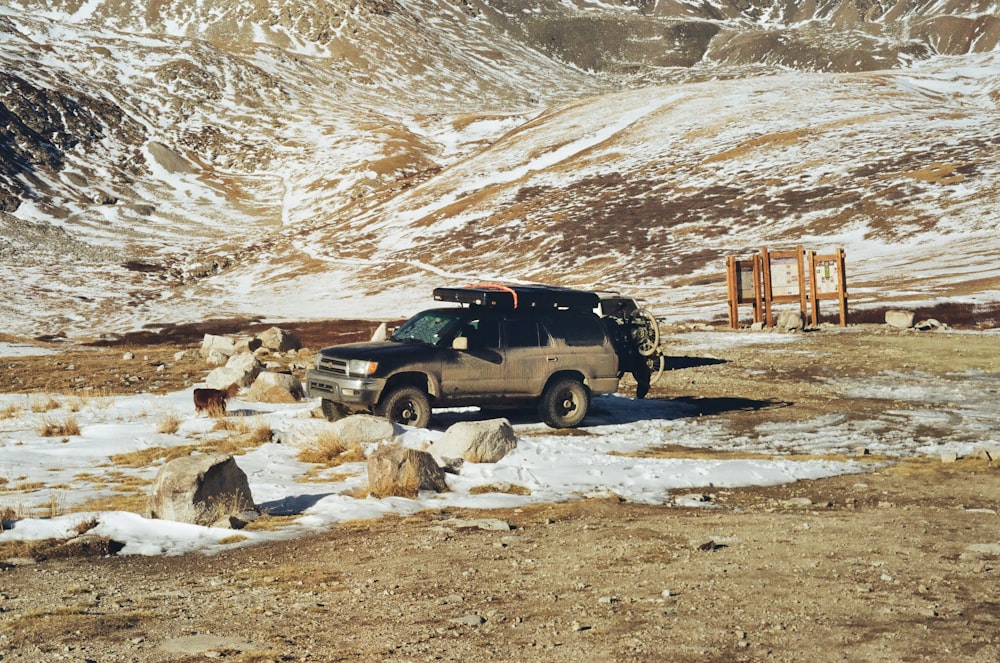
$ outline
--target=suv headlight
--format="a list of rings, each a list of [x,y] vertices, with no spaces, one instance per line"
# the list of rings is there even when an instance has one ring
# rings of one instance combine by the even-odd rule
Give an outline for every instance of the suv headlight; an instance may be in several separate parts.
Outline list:
[[[348,372],[350,376],[362,377],[366,377],[372,374],[377,370],[378,362],[363,360],[353,359],[348,361]]]

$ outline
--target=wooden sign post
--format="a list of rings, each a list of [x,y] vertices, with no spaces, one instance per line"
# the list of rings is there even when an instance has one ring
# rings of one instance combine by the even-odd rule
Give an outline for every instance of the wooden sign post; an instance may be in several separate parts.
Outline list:
[[[766,248],[762,248],[760,254],[763,272],[765,316],[767,326],[771,327],[774,323],[771,303],[792,302],[799,302],[801,311],[805,316],[807,309],[807,298],[804,249],[800,246],[792,251],[770,251]]]
[[[760,259],[756,256],[746,260],[740,260],[731,256],[727,258],[727,280],[729,291],[728,298],[730,327],[738,330],[739,320],[739,305],[744,304],[751,304],[753,308],[753,322],[760,322],[762,318],[762,297]]]
[[[845,268],[846,259],[844,250],[840,247],[834,254],[824,255],[817,255],[813,250],[808,253],[808,269],[810,277],[810,295],[812,303],[812,325],[816,327],[819,323],[819,303],[821,299],[834,300],[839,301],[840,326],[847,326],[847,300]]]

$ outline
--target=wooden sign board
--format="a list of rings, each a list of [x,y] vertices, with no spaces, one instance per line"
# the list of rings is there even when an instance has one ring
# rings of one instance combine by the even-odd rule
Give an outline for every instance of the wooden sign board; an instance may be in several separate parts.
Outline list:
[[[800,245],[794,251],[770,251],[766,248],[761,249],[760,256],[762,264],[764,288],[764,305],[766,324],[770,327],[774,324],[771,304],[775,302],[799,302],[803,314],[807,309],[807,296],[805,266],[805,252]]]
[[[837,249],[834,254],[818,255],[813,251],[805,252],[801,246],[792,251],[773,251],[763,248],[759,254],[743,260],[728,256],[726,263],[730,327],[738,329],[739,305],[753,305],[753,321],[757,323],[765,319],[768,326],[774,326],[772,303],[798,302],[803,315],[810,311],[813,327],[819,323],[819,300],[837,300],[840,304],[840,325],[847,326],[846,263],[844,249]],[[811,311],[808,304],[811,300]]]
[[[730,326],[734,329],[738,329],[738,305],[751,304],[753,307],[753,322],[761,322],[762,300],[761,275],[760,262],[759,257],[755,256],[750,259],[744,260],[739,260],[734,257],[727,258],[727,281],[729,288],[729,310]]]
[[[810,280],[810,298],[812,303],[811,322],[814,327],[819,324],[820,313],[819,304],[820,300],[838,300],[841,326],[847,326],[847,302],[846,279],[845,273],[846,261],[844,249],[837,249],[836,253],[827,255],[818,255],[810,250],[808,257]]]

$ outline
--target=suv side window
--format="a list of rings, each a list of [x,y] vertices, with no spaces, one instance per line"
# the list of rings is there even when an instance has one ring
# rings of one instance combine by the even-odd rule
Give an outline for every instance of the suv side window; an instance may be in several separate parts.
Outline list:
[[[549,345],[549,338],[547,332],[534,320],[504,320],[503,327],[505,344],[507,348],[530,347],[543,347]]]
[[[500,347],[499,322],[497,319],[474,319],[467,322],[462,330],[461,335],[468,338],[468,344],[470,349],[485,349],[490,348],[495,349]]]
[[[550,317],[546,322],[551,328],[553,335],[561,337],[568,346],[585,346],[602,345],[605,341],[606,335],[600,319],[595,315],[584,315],[572,312],[565,312]]]

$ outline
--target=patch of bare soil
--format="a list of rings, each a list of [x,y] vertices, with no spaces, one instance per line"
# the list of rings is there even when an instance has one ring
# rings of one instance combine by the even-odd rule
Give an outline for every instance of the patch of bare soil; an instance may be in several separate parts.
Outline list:
[[[780,486],[725,490],[705,486],[706,507],[636,505],[611,497],[488,512],[428,512],[409,517],[350,523],[310,538],[234,550],[214,557],[50,556],[33,563],[30,550],[0,549],[0,652],[1,660],[199,661],[209,657],[235,661],[440,660],[573,661],[1000,661],[1000,605],[995,592],[1000,565],[1000,463],[984,458],[945,463],[935,456],[894,462],[879,457],[868,473]],[[876,327],[809,332],[785,352],[740,345],[701,356],[679,354],[651,398],[689,400],[703,416],[721,419],[737,433],[763,422],[802,422],[832,411],[858,417],[907,404],[843,397],[815,376],[863,378],[889,371],[954,374],[969,370],[1000,373],[995,334],[892,333]],[[499,517],[511,526],[505,531],[484,530],[460,522]],[[692,448],[690,456],[727,458],[727,452]],[[683,446],[654,452],[684,457]]]

